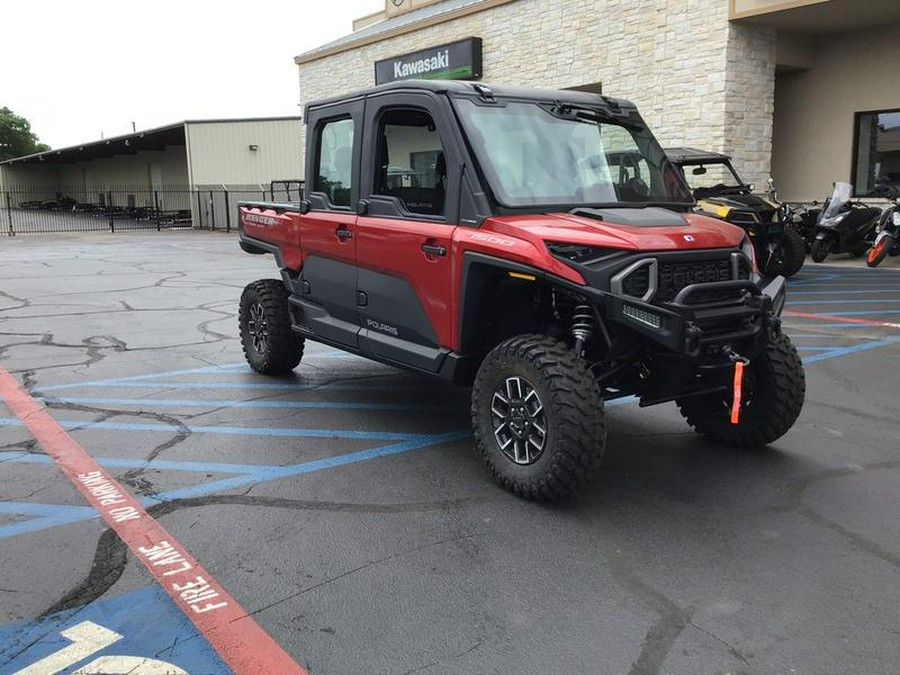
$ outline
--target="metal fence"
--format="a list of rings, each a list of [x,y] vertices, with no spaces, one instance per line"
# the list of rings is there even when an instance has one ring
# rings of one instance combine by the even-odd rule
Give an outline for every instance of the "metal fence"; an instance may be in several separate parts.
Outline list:
[[[109,232],[187,228],[230,231],[237,226],[237,204],[241,201],[295,201],[300,198],[273,185],[169,187],[154,190],[143,187],[116,186],[92,189],[59,187],[15,186],[0,190],[0,233],[12,236],[21,234]]]

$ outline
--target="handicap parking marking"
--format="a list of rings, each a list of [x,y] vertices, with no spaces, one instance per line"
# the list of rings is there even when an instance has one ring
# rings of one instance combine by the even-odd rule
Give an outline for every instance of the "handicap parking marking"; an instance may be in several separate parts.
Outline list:
[[[135,675],[223,675],[232,672],[207,641],[157,584],[113,598],[100,599],[82,607],[69,609],[31,621],[0,626],[0,672],[15,675],[98,675],[102,673],[129,673]]]
[[[235,673],[249,675],[263,672],[308,675],[256,622],[195,558],[157,521],[149,515],[142,505],[89,455],[85,449],[60,427],[46,409],[30,396],[13,376],[0,366],[0,396],[14,415],[22,421],[45,452],[55,461],[56,465],[116,534],[211,645],[222,659]]]

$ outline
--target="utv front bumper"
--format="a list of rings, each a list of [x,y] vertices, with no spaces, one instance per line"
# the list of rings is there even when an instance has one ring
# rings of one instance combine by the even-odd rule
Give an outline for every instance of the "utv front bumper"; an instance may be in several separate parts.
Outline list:
[[[652,304],[631,296],[601,292],[602,300],[597,306],[603,320],[638,334],[673,355],[695,358],[710,352],[716,352],[724,345],[741,345],[746,355],[751,357],[762,349],[780,328],[780,315],[785,303],[786,291],[785,278],[778,276],[760,285],[750,280],[738,280],[693,284],[685,287],[669,302]],[[726,296],[726,299],[702,302],[698,300],[711,295]]]

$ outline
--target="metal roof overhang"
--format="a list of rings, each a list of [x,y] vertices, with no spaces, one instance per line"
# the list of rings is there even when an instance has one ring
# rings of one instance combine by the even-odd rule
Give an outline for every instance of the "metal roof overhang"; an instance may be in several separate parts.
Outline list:
[[[881,27],[888,24],[900,23],[900,3],[896,0],[781,0],[783,1],[762,2],[757,9],[742,12],[734,11],[732,18],[732,22],[774,27],[781,30],[795,31],[813,35],[847,31],[869,27]]]
[[[161,150],[169,146],[185,146],[185,122],[177,124],[78,145],[11,159],[0,162],[3,166],[44,165],[61,165],[125,155],[134,155],[140,151]]]

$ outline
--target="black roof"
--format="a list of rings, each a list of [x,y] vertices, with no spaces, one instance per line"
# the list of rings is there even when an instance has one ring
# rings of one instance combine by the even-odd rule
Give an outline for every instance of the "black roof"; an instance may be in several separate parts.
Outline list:
[[[730,156],[724,154],[687,147],[676,147],[674,148],[668,148],[664,150],[668,158],[673,162],[677,164],[689,165],[711,163],[720,163],[731,160]]]
[[[496,86],[481,82],[453,80],[426,80],[410,79],[392,82],[338,96],[309,102],[308,107],[316,107],[328,105],[383,92],[398,91],[426,91],[468,96],[479,96],[482,91],[487,90],[499,98],[545,101],[561,101],[588,106],[607,106],[618,107],[628,110],[636,110],[634,104],[629,101],[583,91],[563,89],[558,90],[550,89],[520,87],[501,85]]]

